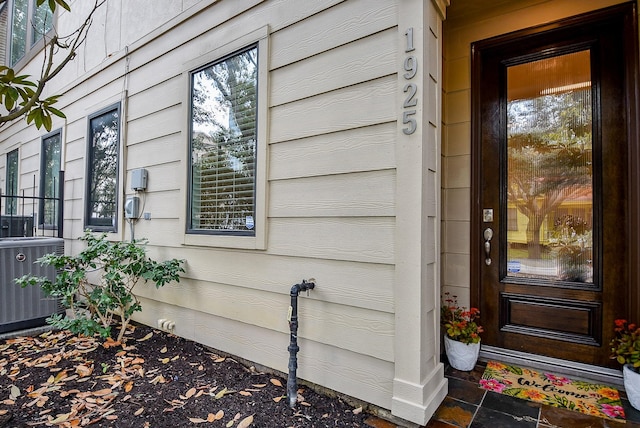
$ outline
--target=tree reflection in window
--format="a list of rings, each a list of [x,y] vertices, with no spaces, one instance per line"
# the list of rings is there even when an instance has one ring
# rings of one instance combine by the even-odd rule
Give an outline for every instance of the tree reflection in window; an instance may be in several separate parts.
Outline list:
[[[10,41],[10,62],[11,66],[16,65],[37,42],[41,40],[46,33],[52,29],[53,25],[53,15],[48,4],[44,3],[38,6],[36,0],[14,0],[11,10]]]
[[[507,73],[510,79],[507,108],[507,148],[508,178],[507,189],[508,203],[516,207],[526,226],[526,232],[508,231],[509,260],[519,260],[522,268],[513,276],[532,276],[574,282],[592,282],[593,240],[592,232],[593,186],[592,96],[590,74],[590,52],[586,50],[510,67]]]
[[[57,225],[57,214],[58,202],[53,198],[57,198],[59,194],[59,178],[61,155],[61,134],[58,132],[42,139],[40,195],[43,198],[40,203],[40,224],[47,225]]]
[[[11,196],[18,196],[18,150],[16,149],[7,154],[6,161],[6,193],[8,197],[2,201],[6,203],[5,210],[5,214],[9,215],[13,215],[17,214],[17,198]]]
[[[190,229],[218,231],[233,231],[253,234],[255,210],[255,163],[256,141],[257,69],[257,46],[252,46],[193,73],[191,83],[191,122]]]
[[[116,225],[116,208],[117,204],[116,193],[118,170],[119,133],[119,108],[117,107],[90,119],[89,130],[89,141],[90,145],[88,159],[88,181],[87,226],[109,230],[114,230]]]

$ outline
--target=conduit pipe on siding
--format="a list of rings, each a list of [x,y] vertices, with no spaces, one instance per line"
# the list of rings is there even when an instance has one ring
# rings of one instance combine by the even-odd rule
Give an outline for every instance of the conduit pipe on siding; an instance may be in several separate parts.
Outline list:
[[[294,408],[297,401],[297,353],[299,349],[297,342],[298,318],[297,314],[298,304],[298,296],[301,291],[308,291],[315,288],[315,283],[313,279],[310,279],[309,282],[302,280],[302,282],[293,286],[290,291],[291,303],[288,317],[290,329],[290,343],[288,350],[290,354],[288,367],[289,373],[287,383],[287,398],[290,407]]]

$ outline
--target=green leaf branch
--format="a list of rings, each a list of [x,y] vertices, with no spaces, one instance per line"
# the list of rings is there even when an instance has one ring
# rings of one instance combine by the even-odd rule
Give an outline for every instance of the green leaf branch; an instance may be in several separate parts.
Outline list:
[[[16,119],[24,116],[29,124],[33,123],[38,129],[44,127],[48,132],[52,129],[54,115],[65,119],[65,114],[54,106],[58,101],[61,95],[55,95],[43,98],[42,94],[46,84],[59,74],[70,61],[74,59],[79,48],[85,40],[95,12],[106,0],[94,0],[94,5],[83,23],[74,31],[68,35],[62,36],[56,33],[49,37],[44,34],[44,57],[39,79],[29,75],[18,75],[14,69],[4,66],[0,66],[0,102],[8,113],[0,115],[0,128]],[[37,0],[37,6],[41,5],[46,2],[53,13],[58,5],[70,12],[70,6],[63,0]],[[54,61],[55,54],[62,51],[66,53],[59,62]]]
[[[118,342],[122,341],[127,327],[134,313],[142,310],[140,302],[133,292],[134,287],[141,281],[152,281],[157,289],[171,282],[180,282],[180,273],[184,272],[184,260],[173,259],[162,262],[154,261],[146,255],[146,241],[122,242],[111,242],[106,239],[106,234],[96,236],[88,231],[79,239],[86,242],[86,248],[75,256],[55,254],[47,254],[37,260],[40,264],[54,267],[59,272],[54,280],[44,277],[37,277],[29,275],[16,279],[16,283],[22,287],[39,285],[47,295],[60,298],[63,305],[69,310],[66,318],[58,313],[48,319],[49,324],[80,334],[91,335],[97,333],[104,337],[110,336],[112,325],[119,324]],[[93,282],[88,279],[97,275],[99,279]]]

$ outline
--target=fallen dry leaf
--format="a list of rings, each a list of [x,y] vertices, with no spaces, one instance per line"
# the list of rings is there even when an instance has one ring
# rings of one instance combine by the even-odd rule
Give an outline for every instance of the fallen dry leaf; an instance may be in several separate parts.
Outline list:
[[[140,408],[134,412],[134,415],[138,416],[139,415],[143,413],[144,411],[144,407],[142,407]]]
[[[251,392],[244,390],[243,391],[239,391],[239,394],[243,396],[252,396]]]
[[[64,371],[60,371],[55,377],[51,376],[49,378],[47,382],[47,383],[54,384],[59,382],[63,379],[67,377],[67,373],[66,370]]]
[[[142,338],[136,340],[139,342],[145,341],[149,339],[153,336],[153,332],[150,332]]]
[[[93,391],[92,394],[93,395],[98,397],[106,395],[111,393],[113,391],[109,388],[105,388],[97,391]]]
[[[192,388],[188,390],[186,394],[185,393],[186,398],[190,398],[191,397],[197,392],[196,388]]]
[[[90,376],[93,371],[93,366],[90,367],[86,365],[81,364],[76,366],[75,373],[82,377]]]
[[[280,387],[282,387],[282,384],[280,380],[272,378],[271,380],[270,378],[270,382],[274,385]]]
[[[9,400],[14,400],[20,397],[21,393],[19,388],[14,385],[12,385],[11,384]]]
[[[105,342],[104,342],[102,346],[105,348],[121,346],[121,342],[119,341],[114,341],[112,338],[108,337],[107,338]]]
[[[215,394],[214,398],[216,399],[220,399],[221,398],[226,394],[230,393],[230,392],[226,387],[222,389],[222,390]]]
[[[253,422],[254,418],[253,415],[250,415],[242,420],[238,425],[237,428],[246,428],[250,426]]]
[[[188,419],[193,423],[196,424],[209,422],[205,419],[197,418],[193,418],[189,417]]]
[[[155,385],[159,383],[164,383],[166,382],[165,378],[161,375],[159,375],[149,382]]]
[[[55,417],[57,418],[49,417],[48,423],[53,425],[58,424],[60,424],[64,422],[69,418],[70,414],[71,413],[68,413],[64,414],[59,414]]]

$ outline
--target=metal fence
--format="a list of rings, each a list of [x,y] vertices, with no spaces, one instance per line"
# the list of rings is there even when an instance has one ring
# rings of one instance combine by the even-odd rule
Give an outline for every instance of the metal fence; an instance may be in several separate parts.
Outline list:
[[[0,189],[0,238],[15,237],[50,236],[63,237],[64,207],[64,171],[59,171],[56,197],[47,197],[40,195],[35,195],[36,188],[35,181],[35,175],[31,195],[27,195],[27,191],[23,190],[17,195],[11,194],[3,194]]]

